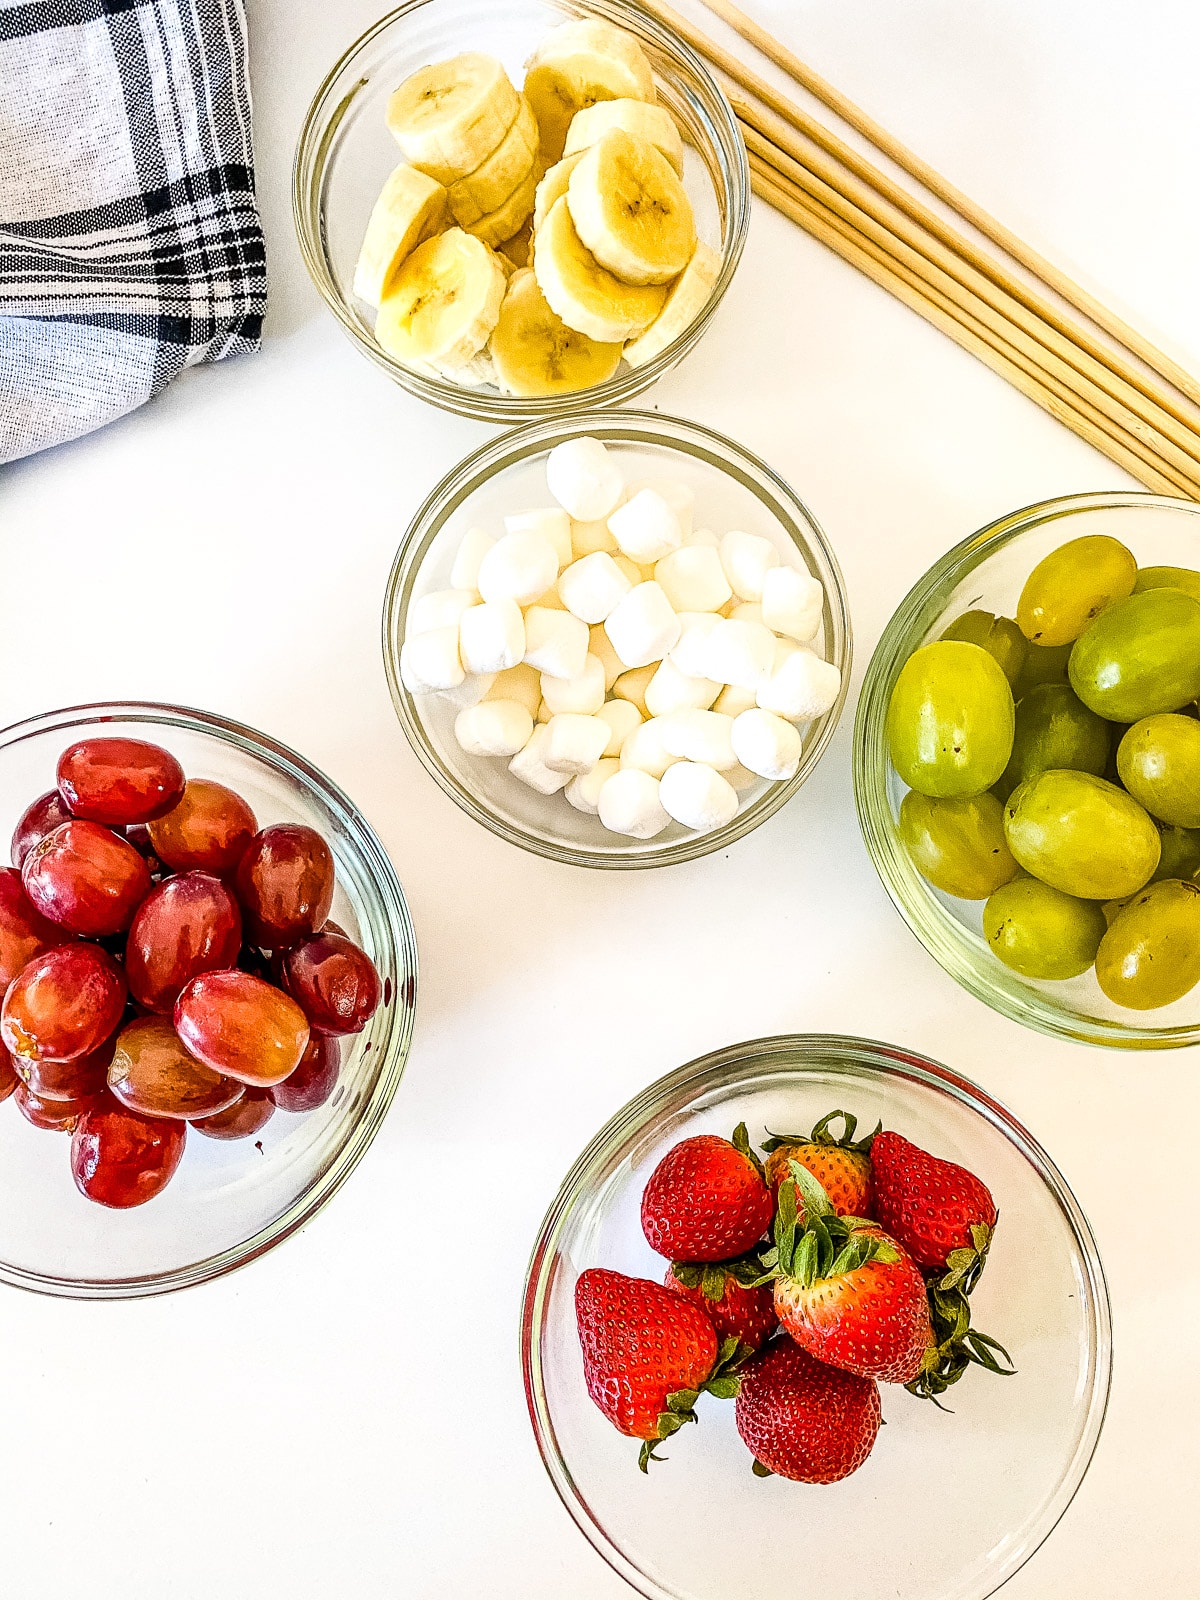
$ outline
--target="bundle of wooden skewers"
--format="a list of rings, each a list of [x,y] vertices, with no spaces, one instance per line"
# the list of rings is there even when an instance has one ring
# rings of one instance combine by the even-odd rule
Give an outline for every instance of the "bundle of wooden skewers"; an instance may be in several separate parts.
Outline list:
[[[729,97],[745,140],[755,193],[920,314],[1155,492],[1200,500],[1200,382],[936,172],[729,0],[702,0],[708,9],[904,174],[899,182],[662,0],[641,0],[644,6],[706,58]],[[970,230],[947,221],[938,203]]]

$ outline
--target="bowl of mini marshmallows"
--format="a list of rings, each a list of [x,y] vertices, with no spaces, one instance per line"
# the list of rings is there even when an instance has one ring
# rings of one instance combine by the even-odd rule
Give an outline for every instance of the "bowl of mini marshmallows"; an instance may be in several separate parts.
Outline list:
[[[711,429],[659,414],[624,412],[529,424],[478,450],[447,476],[416,515],[394,564],[385,601],[384,653],[395,709],[413,749],[435,780],[470,816],[512,843],[550,858],[591,867],[639,868],[680,862],[720,849],[746,834],[786,803],[811,773],[833,735],[847,694],[852,644],[843,579],[822,530],[790,488],[763,462]]]

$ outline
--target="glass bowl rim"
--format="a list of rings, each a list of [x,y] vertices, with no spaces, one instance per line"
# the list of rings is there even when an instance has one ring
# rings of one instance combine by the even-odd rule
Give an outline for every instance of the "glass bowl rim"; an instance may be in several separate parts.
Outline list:
[[[1185,499],[1142,492],[1113,490],[1060,496],[1030,504],[990,522],[950,549],[917,580],[891,616],[869,661],[860,694],[853,734],[853,783],[860,828],[870,859],[897,912],[924,948],[963,989],[1003,1016],[1047,1035],[1110,1048],[1144,1050],[1183,1048],[1200,1042],[1200,1021],[1158,1028],[1081,1015],[1049,997],[990,957],[984,962],[932,895],[910,896],[897,863],[897,834],[887,798],[888,761],[883,731],[891,682],[931,619],[931,605],[941,590],[957,586],[986,560],[1028,532],[1058,520],[1093,511],[1132,510],[1184,512],[1200,517],[1200,504]]]
[[[811,776],[838,730],[849,691],[853,662],[853,635],[845,581],[838,560],[820,523],[783,477],[747,447],[700,423],[661,412],[626,409],[588,414],[572,414],[527,422],[478,447],[448,472],[417,509],[400,541],[385,590],[381,643],[393,706],[411,748],[434,781],[469,816],[509,843],[556,862],[603,870],[647,870],[694,860],[734,844],[782,809]],[[564,440],[590,433],[617,442],[675,448],[687,437],[705,453],[694,458],[736,479],[730,466],[737,465],[765,479],[775,509],[806,529],[804,553],[819,565],[835,636],[827,645],[841,671],[840,695],[825,716],[815,720],[800,766],[792,779],[775,784],[724,827],[635,854],[607,855],[562,843],[551,843],[505,823],[446,771],[432,749],[399,674],[398,652],[394,649],[423,556],[447,518],[491,478]]]
[[[722,244],[722,268],[703,308],[677,338],[646,364],[574,394],[529,398],[475,390],[407,369],[364,336],[329,270],[324,249],[319,203],[330,147],[355,91],[330,105],[336,83],[361,53],[394,23],[440,0],[403,0],[346,47],[318,86],[306,110],[293,157],[291,191],[293,222],[305,267],[323,302],[356,348],[405,390],[430,404],[459,415],[504,426],[620,405],[638,396],[693,351],[719,307],[739,265],[749,231],[752,194],[748,158],[732,106],[709,66],[696,51],[636,0],[603,0],[591,7],[600,15],[612,10],[635,24],[684,76],[690,77],[721,115],[720,136],[715,145],[723,175],[723,199],[728,211],[728,240]]]
[[[592,1138],[564,1178],[542,1221],[530,1258],[522,1298],[520,1322],[521,1363],[528,1414],[541,1460],[559,1499],[582,1534],[611,1569],[648,1600],[684,1600],[683,1596],[661,1587],[635,1566],[592,1516],[557,1445],[542,1378],[540,1342],[557,1254],[565,1228],[598,1174],[609,1164],[614,1154],[652,1120],[716,1082],[729,1085],[776,1060],[807,1050],[841,1058],[836,1067],[826,1060],[822,1069],[908,1080],[939,1091],[989,1123],[1023,1155],[1055,1199],[1073,1237],[1088,1309],[1090,1382],[1086,1418],[1067,1469],[1020,1552],[1019,1560],[987,1594],[994,1594],[1037,1552],[1064,1516],[1089,1470],[1106,1418],[1112,1379],[1112,1312],[1106,1276],[1091,1225],[1061,1171],[1029,1130],[985,1088],[930,1057],[887,1043],[845,1034],[777,1034],[726,1046],[696,1058],[656,1080],[624,1104]]]
[[[365,863],[382,915],[412,982],[401,987],[379,1050],[380,1074],[374,1092],[323,1172],[275,1220],[244,1241],[188,1265],[127,1278],[62,1278],[0,1262],[0,1283],[57,1297],[85,1300],[119,1300],[150,1297],[213,1281],[253,1262],[309,1222],[329,1203],[365,1154],[383,1122],[407,1064],[414,1024],[418,961],[415,933],[402,886],[385,849],[366,819],[342,789],[292,748],[242,723],[200,709],[159,702],[130,700],[79,704],[28,717],[0,729],[0,752],[38,735],[61,729],[112,722],[142,722],[155,727],[174,727],[215,737],[317,794],[338,819]]]

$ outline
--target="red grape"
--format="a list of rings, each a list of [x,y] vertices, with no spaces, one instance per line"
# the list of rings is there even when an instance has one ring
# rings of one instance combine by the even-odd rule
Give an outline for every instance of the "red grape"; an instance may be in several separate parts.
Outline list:
[[[196,872],[168,878],[150,893],[137,910],[128,937],[125,954],[126,973],[133,999],[149,1010],[169,1015],[182,988],[198,974],[234,966],[241,947],[241,915],[232,893],[214,876]]]
[[[25,893],[19,872],[12,868],[0,869],[0,994],[4,991],[15,976],[33,957],[44,950],[65,942],[70,935],[41,915]]]
[[[58,789],[72,816],[119,827],[149,821],[173,809],[184,792],[185,778],[180,764],[166,749],[143,741],[121,737],[97,737],[83,740],[67,749],[58,760],[57,775]]]
[[[0,1103],[12,1095],[17,1086],[19,1081],[11,1058],[6,1051],[0,1051]]]
[[[315,1110],[329,1099],[338,1081],[341,1063],[341,1048],[339,1039],[327,1035],[313,1034],[298,1066],[288,1078],[267,1091],[276,1106],[285,1112],[298,1113]]]
[[[374,964],[362,949],[343,934],[322,932],[291,948],[282,959],[282,985],[300,1005],[313,1029],[332,1034],[359,1033],[379,1005],[381,986]]]
[[[30,805],[19,819],[12,839],[11,854],[13,865],[19,869],[23,865],[25,857],[36,843],[70,819],[70,813],[57,790],[53,790],[41,796]]]
[[[313,829],[304,825],[282,824],[266,828],[256,835],[238,863],[235,882],[252,942],[270,950],[282,950],[317,931],[329,917],[335,883],[334,859],[324,839]]]
[[[68,1061],[34,1060],[17,1056],[9,1058],[16,1075],[29,1091],[42,1100],[78,1100],[102,1094],[107,1085],[108,1070],[114,1053],[117,1035],[113,1033],[96,1049]]]
[[[189,780],[178,805],[148,826],[157,857],[177,871],[202,870],[220,874],[233,871],[257,831],[257,821],[253,812],[241,797],[223,785],[209,780]]]
[[[127,1208],[144,1203],[160,1193],[180,1165],[186,1138],[186,1122],[166,1118],[144,1117],[108,1099],[84,1113],[74,1130],[71,1151],[72,1169],[76,1185],[87,1198],[112,1208]]]
[[[119,933],[128,927],[137,907],[152,889],[148,864],[129,842],[98,823],[85,820],[72,820],[59,827],[31,849],[22,868],[25,891],[42,914],[74,933],[89,937]]]
[[[197,1131],[210,1137],[223,1140],[235,1140],[249,1137],[256,1133],[269,1121],[276,1108],[268,1091],[264,1089],[247,1088],[242,1098],[228,1108],[210,1117],[194,1121],[192,1125]]]
[[[217,1072],[256,1087],[269,1087],[282,1081],[298,1066],[309,1040],[309,1026],[300,1007],[285,993],[239,969],[202,974],[191,981],[180,994],[174,1013],[175,1027],[187,1050]]]
[[[170,1022],[160,1017],[144,1017],[127,1024],[118,1035],[108,1075],[108,1086],[125,1107],[143,1115],[190,1119],[222,1111],[242,1097],[244,1085],[214,1072],[195,1059],[184,1047]]]
[[[82,1116],[100,1102],[100,1091],[68,1099],[44,1097],[34,1092],[23,1082],[18,1082],[13,1098],[22,1115],[35,1127],[44,1131],[72,1131]]]
[[[68,1061],[98,1049],[118,1025],[125,1005],[126,980],[120,967],[107,952],[92,944],[70,943],[51,948],[28,963],[11,983],[0,1011],[0,1040],[14,1056],[33,1061]]]

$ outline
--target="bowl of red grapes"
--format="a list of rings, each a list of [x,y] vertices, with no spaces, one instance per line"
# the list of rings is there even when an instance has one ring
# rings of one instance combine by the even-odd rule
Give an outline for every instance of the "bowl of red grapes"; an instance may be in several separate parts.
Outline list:
[[[310,1219],[337,1189],[371,1143],[400,1080],[411,1037],[417,968],[415,941],[403,891],[384,849],[352,802],[304,759],[258,732],[195,710],[126,702],[51,713],[0,731],[0,825],[11,828],[11,864],[0,870],[0,1103],[0,1280],[53,1293],[100,1297],[154,1293],[202,1281],[249,1262]]]

